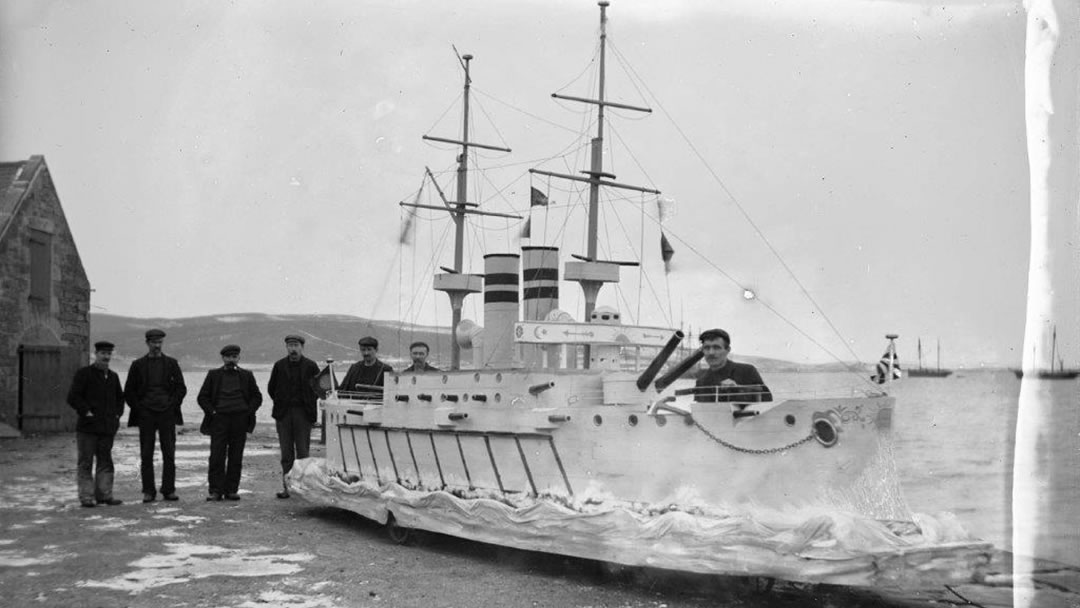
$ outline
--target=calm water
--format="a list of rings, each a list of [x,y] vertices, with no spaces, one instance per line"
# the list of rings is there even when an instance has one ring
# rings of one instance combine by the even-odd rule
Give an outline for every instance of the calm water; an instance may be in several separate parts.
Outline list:
[[[1011,489],[1014,435],[1020,382],[1010,371],[960,371],[947,378],[906,378],[891,385],[889,391],[897,400],[893,424],[898,469],[907,501],[914,511],[931,514],[953,512],[969,531],[1003,549],[1011,549]],[[1052,460],[1062,463],[1060,484],[1046,490],[1054,495],[1058,517],[1047,524],[1046,535],[1050,540],[1042,557],[1080,566],[1080,384],[1076,381],[1052,381],[1045,386],[1059,419],[1049,448],[1055,452]],[[766,374],[766,380],[778,397],[787,391],[828,391],[869,387],[853,374]],[[183,406],[189,426],[202,420],[195,399],[206,372],[185,373],[190,393]],[[256,378],[264,392],[269,370],[256,372]],[[271,421],[269,403],[260,410],[259,421]]]

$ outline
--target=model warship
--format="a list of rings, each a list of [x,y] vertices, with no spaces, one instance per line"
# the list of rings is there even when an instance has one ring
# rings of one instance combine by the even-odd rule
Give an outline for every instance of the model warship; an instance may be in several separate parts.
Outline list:
[[[645,109],[607,101],[604,81],[607,1],[600,1],[599,87],[595,98],[561,97],[596,107],[598,116],[589,167],[580,176],[533,169],[533,174],[588,184],[587,250],[561,265],[557,246],[524,246],[518,251],[484,255],[483,275],[463,273],[465,217],[492,214],[466,201],[469,148],[492,147],[469,141],[469,55],[463,55],[465,119],[462,140],[435,140],[459,144],[457,200],[443,200],[456,229],[454,265],[434,276],[433,288],[450,296],[454,337],[449,371],[395,374],[386,379],[381,399],[363,399],[343,390],[325,398],[326,458],[298,461],[287,479],[293,492],[314,503],[341,507],[386,524],[398,535],[414,528],[500,545],[625,564],[706,573],[771,577],[795,581],[857,585],[927,585],[970,579],[988,559],[989,548],[949,522],[913,514],[902,497],[892,457],[890,430],[895,399],[879,389],[831,397],[777,394],[773,401],[761,401],[752,393],[718,389],[704,401],[685,376],[701,359],[700,351],[678,362],[669,361],[685,336],[676,328],[623,324],[619,311],[596,303],[604,285],[618,283],[624,262],[599,259],[599,194],[610,187],[660,195],[657,190],[620,183],[604,167],[604,110],[611,106],[630,111]],[[578,282],[583,292],[584,312],[577,318],[559,308],[560,281]],[[483,324],[462,318],[462,303],[469,294],[483,294]],[[461,362],[464,347],[472,362]]]

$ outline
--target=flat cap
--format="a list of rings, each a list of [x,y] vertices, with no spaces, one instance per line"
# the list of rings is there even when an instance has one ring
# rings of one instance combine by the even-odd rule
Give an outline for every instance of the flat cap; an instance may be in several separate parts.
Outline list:
[[[305,340],[302,336],[295,334],[290,334],[285,336],[284,341],[287,344],[293,342],[300,343],[298,344],[305,345]]]
[[[113,351],[115,347],[113,343],[108,341],[102,340],[94,343],[95,352],[100,351]]]
[[[240,354],[241,350],[240,346],[233,344],[229,344],[222,348],[220,352],[221,356],[226,356]]]
[[[378,348],[378,341],[375,337],[367,336],[362,338],[358,341],[359,347],[368,346]]]
[[[147,341],[152,340],[161,339],[165,337],[166,333],[159,329],[149,329],[145,334],[145,338]]]

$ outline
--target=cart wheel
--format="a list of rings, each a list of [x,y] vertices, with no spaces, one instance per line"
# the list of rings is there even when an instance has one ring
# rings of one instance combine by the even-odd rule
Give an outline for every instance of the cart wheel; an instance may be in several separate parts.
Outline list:
[[[769,594],[773,588],[776,581],[771,577],[752,577],[751,582],[753,591],[758,594]]]
[[[399,526],[394,518],[393,514],[389,514],[386,526],[387,532],[391,540],[400,545],[404,545],[408,543],[411,537],[412,529],[410,528]]]

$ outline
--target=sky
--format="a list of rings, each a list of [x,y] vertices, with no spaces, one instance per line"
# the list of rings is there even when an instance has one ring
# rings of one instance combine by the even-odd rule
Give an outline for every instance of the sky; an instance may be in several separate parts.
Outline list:
[[[446,214],[421,209],[406,244],[398,242],[405,216],[399,201],[441,205],[429,182],[415,199],[427,166],[452,200],[455,147],[421,140],[422,134],[459,139],[463,74],[454,50],[472,55],[471,140],[513,149],[513,153],[478,151],[468,197],[487,211],[527,216],[530,186],[549,193],[551,208],[532,211],[533,240],[519,239],[520,220],[496,220],[468,226],[465,272],[483,272],[482,255],[530,244],[559,244],[564,255],[583,253],[580,187],[525,173],[530,167],[572,173],[585,169],[582,132],[592,118],[580,104],[551,99],[551,92],[594,98],[599,9],[593,0],[328,1],[317,4],[246,2],[12,1],[0,8],[0,161],[45,155],[93,288],[92,311],[141,317],[179,317],[238,312],[345,314],[434,325],[450,321],[445,295],[430,292],[432,268],[452,265]],[[940,340],[946,367],[1019,365],[1023,341],[1029,238],[1028,174],[1024,116],[1025,11],[1018,1],[969,2],[614,0],[608,10],[607,99],[653,108],[651,115],[612,109],[605,154],[618,181],[655,188],[672,211],[662,228],[676,251],[668,274],[661,268],[657,198],[616,192],[604,202],[601,257],[640,260],[648,275],[626,268],[618,290],[605,286],[598,304],[620,307],[629,323],[690,328],[725,327],[733,334],[734,352],[800,361],[877,360],[889,333],[898,333],[901,362],[913,363],[917,338],[929,354]],[[1058,346],[1068,362],[1080,362],[1080,318],[1060,318]],[[560,307],[581,319],[582,306],[576,285],[563,283]],[[480,298],[471,297],[464,316],[481,321]]]

